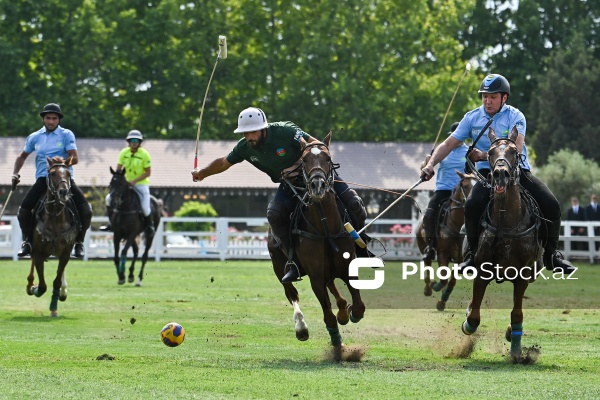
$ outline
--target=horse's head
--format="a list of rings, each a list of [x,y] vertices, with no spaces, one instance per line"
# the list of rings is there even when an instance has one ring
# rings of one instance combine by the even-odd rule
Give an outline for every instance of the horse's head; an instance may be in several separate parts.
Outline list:
[[[475,183],[475,176],[472,174],[466,174],[461,172],[457,170],[456,172],[460,179],[459,183],[455,187],[453,192],[452,197],[453,202],[457,203],[461,206],[464,207],[466,200],[472,189]]]
[[[508,138],[497,138],[494,131],[491,127],[488,134],[491,144],[488,153],[488,161],[491,167],[492,185],[496,194],[502,194],[513,184],[518,183],[518,176],[519,172],[518,165],[520,157],[518,148],[516,142],[518,132],[514,126]]]
[[[305,145],[301,159],[302,168],[304,180],[308,194],[311,200],[316,202],[320,202],[328,192],[332,190],[334,178],[333,177],[333,165],[329,148],[331,133],[326,136],[323,142],[313,142]]]
[[[112,177],[109,186],[109,190],[111,194],[111,199],[115,204],[116,208],[123,202],[123,198],[128,194],[129,184],[125,176],[126,169],[124,167],[121,171],[116,171],[110,166],[110,170]]]
[[[52,158],[46,157],[48,166],[47,182],[48,192],[49,190],[48,202],[54,202],[58,201],[63,207],[70,199],[72,194],[70,189],[71,187],[71,175],[69,169],[72,163],[72,157],[66,160],[59,156],[56,156]]]

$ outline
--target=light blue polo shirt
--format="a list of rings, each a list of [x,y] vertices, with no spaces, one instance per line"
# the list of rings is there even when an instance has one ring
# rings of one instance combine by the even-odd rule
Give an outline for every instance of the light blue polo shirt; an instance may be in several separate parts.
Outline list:
[[[515,107],[505,104],[498,113],[495,114],[491,126],[498,138],[507,138],[512,128],[516,126],[519,133],[525,136],[526,132],[526,120],[524,114]],[[466,113],[456,130],[450,135],[458,140],[463,142],[467,139],[475,140],[480,132],[490,119],[483,106]],[[484,133],[474,147],[486,153],[490,147],[491,143],[487,135],[489,130]],[[523,144],[521,163],[521,168],[525,170],[532,170],[528,160],[526,144]],[[487,160],[476,162],[476,170],[487,169],[491,169]]]
[[[62,156],[65,160],[69,157],[68,150],[77,150],[75,136],[71,130],[63,128],[59,125],[53,132],[46,132],[46,128],[44,127],[37,131],[32,133],[27,137],[23,151],[29,154],[35,151],[36,155],[35,164],[36,162],[36,179],[47,176],[47,162],[46,157],[51,158],[55,156]],[[72,179],[74,178],[73,167],[69,167]]]
[[[447,157],[442,160],[439,164],[436,182],[436,191],[443,190],[453,190],[460,180],[460,178],[456,172],[456,170],[463,172],[466,160],[466,154],[468,147],[464,143],[450,152]]]

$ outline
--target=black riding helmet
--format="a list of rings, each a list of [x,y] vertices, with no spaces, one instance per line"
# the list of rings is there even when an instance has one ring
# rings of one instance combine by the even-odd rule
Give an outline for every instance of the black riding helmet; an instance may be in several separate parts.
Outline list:
[[[478,93],[506,93],[509,97],[510,93],[510,85],[508,81],[504,76],[497,74],[490,74],[485,77],[480,86]]]
[[[61,114],[61,109],[59,105],[55,103],[50,103],[45,105],[42,111],[39,115],[43,118],[46,114],[52,113],[57,114],[60,119],[64,118],[62,112]]]

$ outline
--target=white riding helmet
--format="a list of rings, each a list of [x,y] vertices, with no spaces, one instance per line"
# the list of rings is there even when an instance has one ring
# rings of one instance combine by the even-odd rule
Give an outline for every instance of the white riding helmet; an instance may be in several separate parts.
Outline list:
[[[133,138],[138,139],[141,141],[143,141],[143,137],[142,133],[138,130],[130,130],[126,138],[126,140],[135,139]]]
[[[250,107],[240,112],[238,120],[238,128],[234,130],[234,133],[241,133],[258,131],[267,128],[268,124],[266,116],[262,110],[258,108]]]

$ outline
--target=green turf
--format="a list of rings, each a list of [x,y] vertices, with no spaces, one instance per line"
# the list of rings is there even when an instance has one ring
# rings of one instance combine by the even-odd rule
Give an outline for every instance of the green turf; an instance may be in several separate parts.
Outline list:
[[[477,399],[536,398],[598,398],[600,383],[600,319],[598,314],[600,267],[582,264],[576,284],[554,281],[533,283],[527,291],[529,308],[525,309],[523,346],[541,346],[541,355],[534,365],[508,364],[505,355],[510,346],[502,339],[511,314],[504,304],[485,303],[480,330],[470,338],[459,332],[470,288],[461,281],[443,313],[435,310],[438,293],[428,299],[422,295],[422,283],[416,278],[403,281],[391,272],[401,263],[386,263],[389,278],[379,292],[363,293],[367,309],[364,320],[340,328],[346,346],[365,353],[360,362],[331,362],[328,335],[323,323],[321,311],[306,279],[297,284],[311,337],[306,343],[295,340],[293,312],[267,262],[241,261],[177,261],[149,262],[143,288],[129,283],[119,287],[111,260],[90,262],[72,261],[67,267],[69,290],[67,302],[59,303],[60,318],[49,319],[50,291],[40,298],[25,295],[29,261],[1,262],[0,313],[2,338],[0,342],[0,399],[152,399],[160,397],[194,399],[388,399],[411,398]],[[161,326],[175,320],[186,328],[187,338],[179,348],[168,348],[159,341]],[[511,284],[493,285],[485,299],[510,298]],[[472,337],[475,348],[469,358],[455,357]],[[57,264],[51,259],[47,264],[50,280]]]

